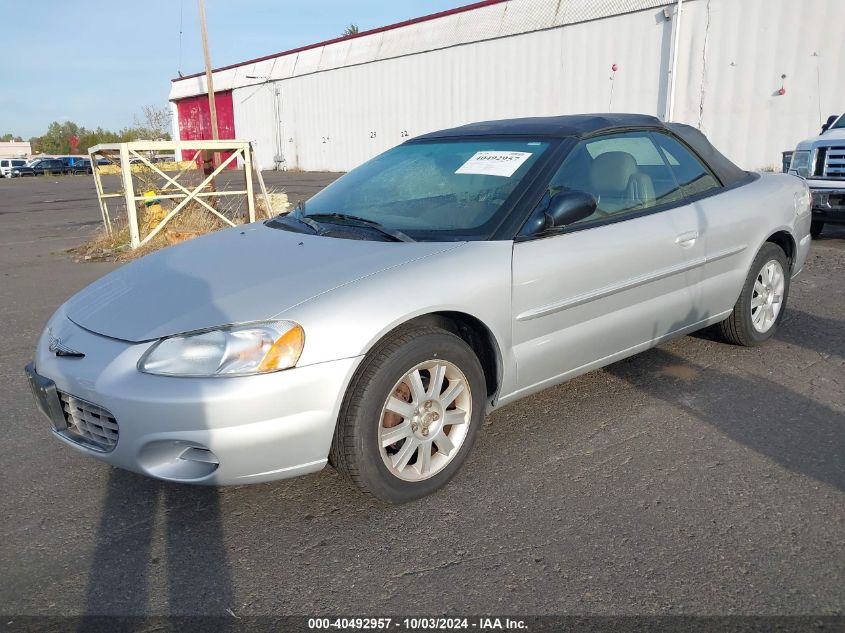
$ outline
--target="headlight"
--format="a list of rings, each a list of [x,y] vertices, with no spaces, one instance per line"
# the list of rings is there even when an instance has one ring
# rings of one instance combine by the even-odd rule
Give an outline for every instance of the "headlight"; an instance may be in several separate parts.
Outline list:
[[[811,152],[806,150],[799,151],[795,151],[792,156],[792,160],[790,166],[790,171],[804,178],[808,177],[809,173],[809,165]]]
[[[795,193],[794,200],[795,211],[797,216],[803,216],[810,213],[813,207],[813,195],[805,181],[803,184],[803,190],[799,193]]]
[[[139,371],[159,375],[193,377],[240,376],[278,371],[293,367],[299,359],[304,345],[304,331],[298,324],[288,321],[268,321],[221,328],[162,339],[148,350],[138,363]]]

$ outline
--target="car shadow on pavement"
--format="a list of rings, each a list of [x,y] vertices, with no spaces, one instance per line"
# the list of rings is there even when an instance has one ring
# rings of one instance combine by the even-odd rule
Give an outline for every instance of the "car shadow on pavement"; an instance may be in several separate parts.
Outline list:
[[[792,345],[809,349],[824,355],[835,355],[845,358],[845,321],[821,317],[804,311],[788,308],[774,338]]]
[[[223,536],[219,503],[219,490],[213,487],[170,484],[114,468],[110,472],[88,578],[85,613],[89,619],[102,614],[126,616],[138,616],[161,610],[161,606],[148,604],[155,585],[166,582],[168,601],[166,612],[171,615],[224,615],[231,604],[233,591]],[[84,619],[79,631],[90,630]]]
[[[788,307],[773,339],[798,347],[805,348],[826,356],[833,355],[845,358],[845,321],[821,317],[811,313]],[[724,340],[714,326],[690,333],[690,337],[714,342],[718,344],[724,344]]]
[[[171,616],[225,616],[232,606],[233,586],[224,537],[220,503],[221,490],[213,486],[176,484],[150,478],[117,468],[111,468],[108,472],[98,529],[90,537],[95,540],[86,593],[85,615],[79,632],[93,630],[92,621],[97,615],[140,616],[156,613]],[[203,307],[211,322],[225,324],[233,321],[205,280],[190,273],[190,265],[181,261],[179,251],[170,249],[155,255],[165,260],[155,281],[165,285],[161,298],[176,292],[184,305]],[[195,429],[209,428],[209,409],[200,392],[196,397],[200,407],[206,408]],[[168,312],[154,305],[146,307],[151,323],[167,318]],[[124,623],[122,630],[148,630],[149,623],[140,618]]]
[[[654,398],[660,399],[719,430],[723,434],[793,472],[803,474],[845,491],[845,437],[842,433],[841,414],[817,402],[768,379],[747,374],[743,376],[710,367],[696,365],[664,348],[655,348],[607,367],[605,371]]]

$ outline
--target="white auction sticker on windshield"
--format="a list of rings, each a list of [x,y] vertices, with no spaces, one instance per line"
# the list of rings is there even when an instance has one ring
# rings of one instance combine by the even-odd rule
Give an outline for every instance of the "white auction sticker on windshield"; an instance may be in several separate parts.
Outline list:
[[[528,152],[508,151],[478,151],[454,173],[459,174],[490,175],[494,176],[511,177],[515,172],[533,153]]]

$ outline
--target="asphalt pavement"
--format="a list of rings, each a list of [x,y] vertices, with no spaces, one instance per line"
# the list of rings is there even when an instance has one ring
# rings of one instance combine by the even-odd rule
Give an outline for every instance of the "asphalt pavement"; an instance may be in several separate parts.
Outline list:
[[[416,503],[394,508],[361,496],[331,469],[295,480],[221,489],[166,484],[116,469],[74,451],[51,437],[48,423],[36,411],[22,370],[48,317],[68,297],[117,265],[75,261],[64,252],[92,235],[100,221],[90,176],[0,180],[0,551],[0,614],[201,614],[206,615],[325,614],[842,614],[845,609],[845,229],[833,227],[815,242],[805,270],[793,284],[786,318],[775,340],[753,350],[722,344],[706,333],[685,337],[500,409],[490,416],[466,465],[446,489]],[[311,194],[335,178],[333,174],[267,173],[269,185],[287,189],[293,201]]]

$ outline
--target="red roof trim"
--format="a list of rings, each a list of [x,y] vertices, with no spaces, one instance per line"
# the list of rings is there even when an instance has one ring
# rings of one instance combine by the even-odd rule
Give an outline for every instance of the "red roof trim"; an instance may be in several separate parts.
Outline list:
[[[252,64],[340,42],[387,31],[456,14],[465,12],[484,7],[501,3],[508,0],[482,0],[474,3],[443,11],[372,29],[352,35],[344,36],[253,59],[213,69],[212,72],[217,72]],[[173,82],[204,76],[205,72],[201,72],[172,79]]]

